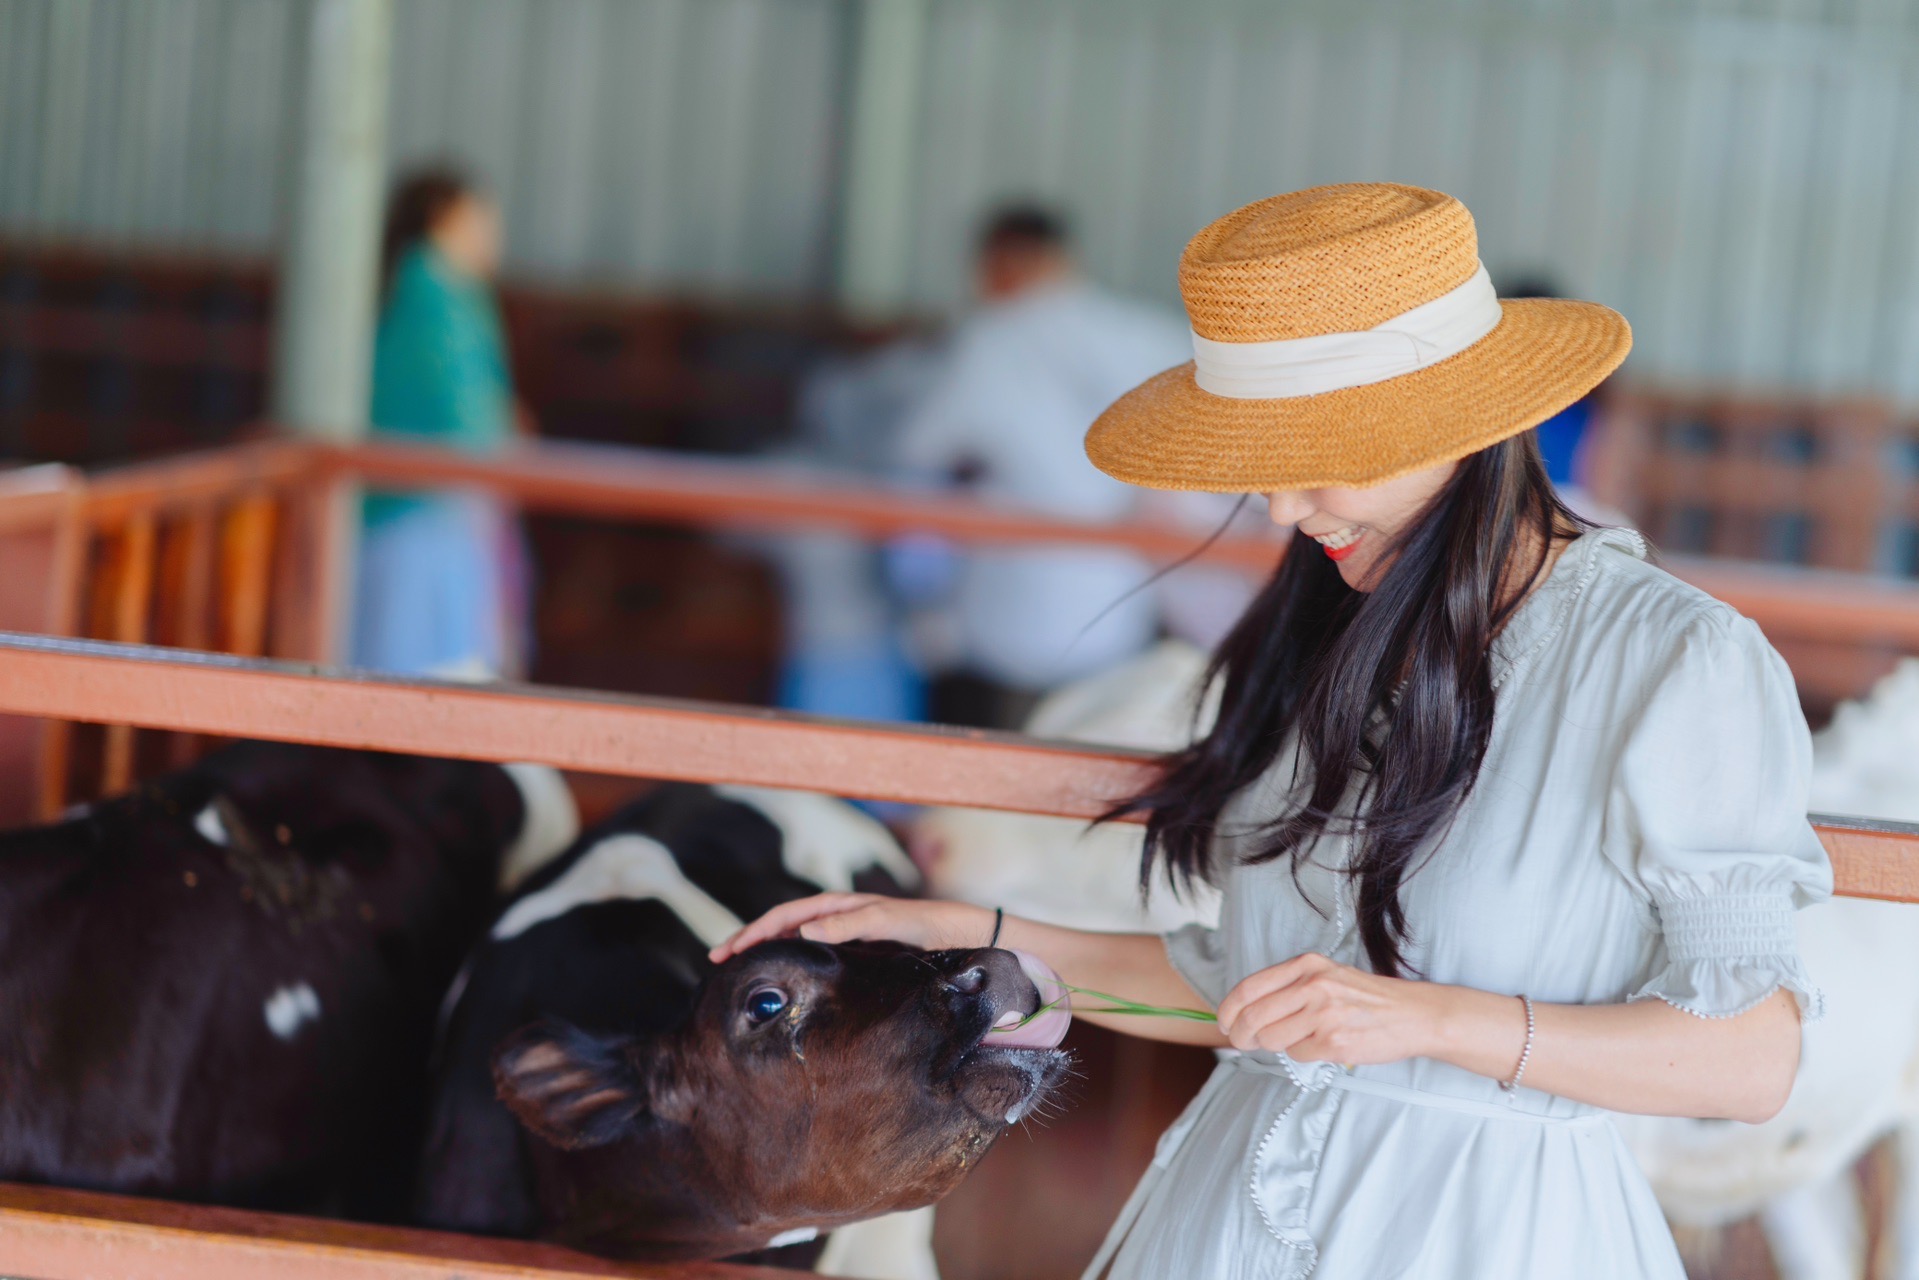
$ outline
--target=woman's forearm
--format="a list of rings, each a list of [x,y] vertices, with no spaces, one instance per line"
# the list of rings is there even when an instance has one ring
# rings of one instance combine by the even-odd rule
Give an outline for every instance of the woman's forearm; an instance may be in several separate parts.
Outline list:
[[[1798,1066],[1800,1027],[1795,997],[1784,990],[1738,1017],[1705,1019],[1656,1000],[1597,1006],[1535,1004],[1536,1030],[1524,1078],[1526,1086],[1611,1110],[1630,1113],[1759,1122],[1771,1118],[1785,1102]],[[1437,1011],[1433,1045],[1428,1055],[1494,1079],[1510,1079],[1526,1040],[1523,1007],[1518,999],[1460,987],[1433,986]]]
[[[1763,1121],[1783,1107],[1797,1071],[1800,1027],[1793,995],[1781,991],[1738,1017],[1703,1019],[1656,1000],[1598,1006],[1535,1004],[1536,1030],[1523,1079],[1525,1086],[1608,1109],[1639,1114]],[[1514,1077],[1526,1048],[1526,1019],[1521,999],[1475,989],[1374,974],[1312,952],[1250,974],[1227,993],[1218,1010],[1224,1034],[1237,1049],[1286,1052],[1298,1060],[1377,1065],[1419,1056],[1438,1059],[1502,1083]]]

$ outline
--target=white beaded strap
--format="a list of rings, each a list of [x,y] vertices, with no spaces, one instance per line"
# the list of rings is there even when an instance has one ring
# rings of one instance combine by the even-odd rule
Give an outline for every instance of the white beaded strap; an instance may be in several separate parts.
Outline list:
[[[1535,1032],[1535,1017],[1533,1003],[1529,996],[1522,994],[1517,997],[1523,1002],[1526,1019],[1526,1033],[1524,1045],[1515,1070],[1511,1078],[1500,1083],[1500,1088],[1507,1093],[1512,1093],[1517,1089],[1525,1073],[1534,1044]]]

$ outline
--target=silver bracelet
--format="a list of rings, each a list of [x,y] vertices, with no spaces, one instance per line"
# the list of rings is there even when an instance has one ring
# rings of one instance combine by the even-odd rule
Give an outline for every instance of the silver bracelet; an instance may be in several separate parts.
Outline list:
[[[1517,997],[1523,1002],[1526,1018],[1526,1035],[1523,1049],[1514,1072],[1509,1080],[1501,1082],[1499,1087],[1504,1091],[1510,1093],[1517,1089],[1525,1073],[1533,1047],[1535,1035],[1535,1017],[1533,1003],[1529,996],[1522,994]]]

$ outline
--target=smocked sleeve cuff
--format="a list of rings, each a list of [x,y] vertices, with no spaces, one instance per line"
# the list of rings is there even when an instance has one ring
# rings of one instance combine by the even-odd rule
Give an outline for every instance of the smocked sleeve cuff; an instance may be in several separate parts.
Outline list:
[[[1657,900],[1667,958],[1665,966],[1629,997],[1630,1001],[1657,998],[1685,1012],[1704,1018],[1731,1018],[1756,1007],[1782,988],[1793,991],[1804,1023],[1818,1020],[1824,1013],[1824,994],[1812,983],[1800,960],[1794,926],[1795,902],[1789,890]]]
[[[1164,936],[1166,952],[1174,970],[1215,1009],[1234,985],[1228,975],[1224,942],[1219,930],[1193,923]]]

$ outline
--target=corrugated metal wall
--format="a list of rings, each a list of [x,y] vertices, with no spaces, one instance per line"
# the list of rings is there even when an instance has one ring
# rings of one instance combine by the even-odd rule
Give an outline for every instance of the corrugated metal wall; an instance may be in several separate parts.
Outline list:
[[[1093,271],[1118,286],[1172,300],[1176,252],[1197,225],[1242,200],[1317,182],[1384,177],[1448,188],[1474,206],[1495,275],[1546,270],[1572,291],[1620,306],[1640,333],[1635,370],[1667,381],[1894,393],[1919,402],[1919,5],[1896,0],[930,0],[908,295],[919,307],[949,307],[964,298],[964,246],[974,217],[996,197],[1029,193],[1061,200],[1078,218]],[[397,0],[392,148],[397,163],[443,154],[467,159],[500,189],[507,208],[514,268],[560,279],[780,295],[824,289],[829,277],[851,0]],[[0,0],[0,230],[260,250],[272,245],[299,61],[300,0]]]
[[[265,250],[276,232],[298,77],[296,4],[291,0],[0,0],[0,231],[219,249]]]
[[[1616,305],[1635,323],[1641,377],[1919,394],[1919,53],[1912,3],[1547,0],[1338,0],[1282,4],[1201,0],[934,0],[919,203],[917,298],[950,301],[964,286],[958,246],[976,209],[999,195],[1031,191],[1061,199],[1078,215],[1095,272],[1123,287],[1173,298],[1176,257],[1186,237],[1208,218],[1264,194],[1326,182],[1387,178],[1453,191],[1474,209],[1494,277],[1547,270],[1568,291]]]
[[[390,149],[401,162],[445,154],[467,159],[503,193],[515,267],[564,280],[612,279],[718,290],[788,293],[823,287],[827,279],[844,22],[841,0],[398,0]]]
[[[845,20],[842,0],[396,0],[389,151],[395,168],[442,157],[467,163],[498,191],[506,208],[512,269],[557,280],[786,295],[825,287],[828,271]],[[0,232],[220,250],[266,251],[275,244],[298,89],[304,6],[299,0],[0,0]]]

